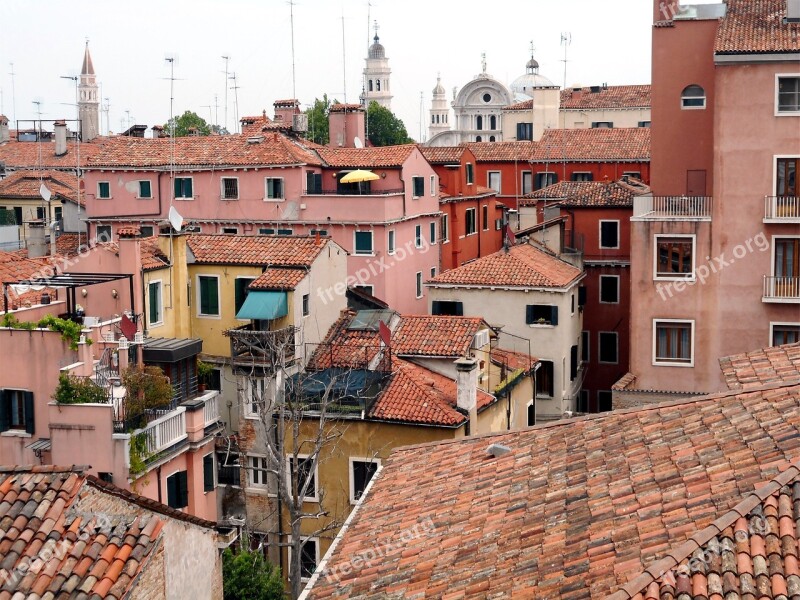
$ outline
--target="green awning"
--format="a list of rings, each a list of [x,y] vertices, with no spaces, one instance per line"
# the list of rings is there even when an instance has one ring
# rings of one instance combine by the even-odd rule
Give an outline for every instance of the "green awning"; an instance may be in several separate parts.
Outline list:
[[[239,319],[264,320],[274,319],[288,315],[287,292],[271,291],[258,291],[254,290],[249,292],[241,308],[235,317]]]

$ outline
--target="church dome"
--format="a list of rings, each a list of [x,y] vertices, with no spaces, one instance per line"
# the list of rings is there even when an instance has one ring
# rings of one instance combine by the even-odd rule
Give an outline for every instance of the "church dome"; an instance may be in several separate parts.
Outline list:
[[[546,77],[539,73],[539,63],[532,56],[526,64],[526,72],[514,80],[510,86],[512,91],[518,97],[521,95],[531,97],[533,90],[537,88],[549,88],[556,87],[554,83]]]
[[[446,91],[444,87],[442,86],[440,77],[437,77],[437,84],[435,88],[434,88],[432,92],[434,96],[439,95],[445,95]]]
[[[539,67],[539,63],[533,58],[532,58],[527,62],[526,67],[526,72],[531,72],[538,71]]]
[[[368,54],[370,59],[381,59],[385,58],[385,51],[384,46],[379,43],[379,38],[377,33],[374,38],[374,43],[370,46]]]

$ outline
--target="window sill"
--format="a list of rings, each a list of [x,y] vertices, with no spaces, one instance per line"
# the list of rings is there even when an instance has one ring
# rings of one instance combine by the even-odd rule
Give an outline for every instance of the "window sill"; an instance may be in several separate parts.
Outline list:
[[[178,201],[191,201],[195,199],[194,197],[176,197],[175,200]]]
[[[266,197],[262,199],[264,200],[262,201],[267,202],[280,203],[285,202],[285,198],[266,198]]]
[[[531,328],[555,328],[556,326],[549,323],[530,323],[527,325]]]
[[[31,438],[33,435],[23,430],[11,429],[6,431],[0,432],[0,437],[12,437],[27,438]]]
[[[612,305],[616,305],[620,303],[619,300],[615,301],[605,301],[601,300],[600,299],[599,304]]]
[[[354,251],[353,256],[368,257],[374,257],[377,255],[374,253],[363,253],[355,252]]]
[[[239,201],[239,198],[228,198],[220,197],[219,200],[223,202],[232,202]]]
[[[246,414],[245,413],[244,418],[248,420],[260,421],[260,417],[259,415],[251,414]]]
[[[136,199],[139,200],[150,200],[154,198],[152,197],[145,197],[137,196]]]
[[[273,498],[277,497],[277,494],[272,493],[266,488],[262,488],[250,486],[245,488],[245,492],[259,495],[268,497]]]
[[[696,281],[696,277],[693,274],[682,277],[678,276],[654,276],[653,281],[659,281],[657,282],[666,281],[676,282],[679,281],[689,283],[693,283]]]
[[[653,360],[652,362],[652,366],[661,367],[675,367],[692,368],[694,365],[693,360],[690,362],[669,362],[665,361]]]
[[[782,111],[778,110],[780,111],[776,111],[775,116],[778,117],[800,117],[800,111]]]
[[[221,320],[221,315],[217,314],[218,315],[208,314],[197,314],[198,319],[199,318],[206,319]]]

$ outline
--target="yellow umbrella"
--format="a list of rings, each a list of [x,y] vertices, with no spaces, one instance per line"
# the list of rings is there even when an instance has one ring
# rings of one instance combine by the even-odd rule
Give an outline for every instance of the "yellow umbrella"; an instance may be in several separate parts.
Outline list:
[[[350,172],[341,178],[341,183],[355,183],[367,181],[371,181],[380,179],[380,176],[371,171],[363,170],[356,170],[351,172]]]

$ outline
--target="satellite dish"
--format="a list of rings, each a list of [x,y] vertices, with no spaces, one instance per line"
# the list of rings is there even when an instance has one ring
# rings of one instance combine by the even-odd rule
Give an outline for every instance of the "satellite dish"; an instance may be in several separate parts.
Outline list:
[[[40,186],[39,192],[44,201],[49,202],[50,202],[52,195],[51,191],[48,189],[46,185],[42,182]]]
[[[353,141],[355,149],[356,148],[362,148],[365,146],[364,145],[360,138],[356,136]]]
[[[168,219],[171,225],[175,231],[180,232],[182,228],[183,224],[183,218],[177,211],[173,205],[169,210]]]

